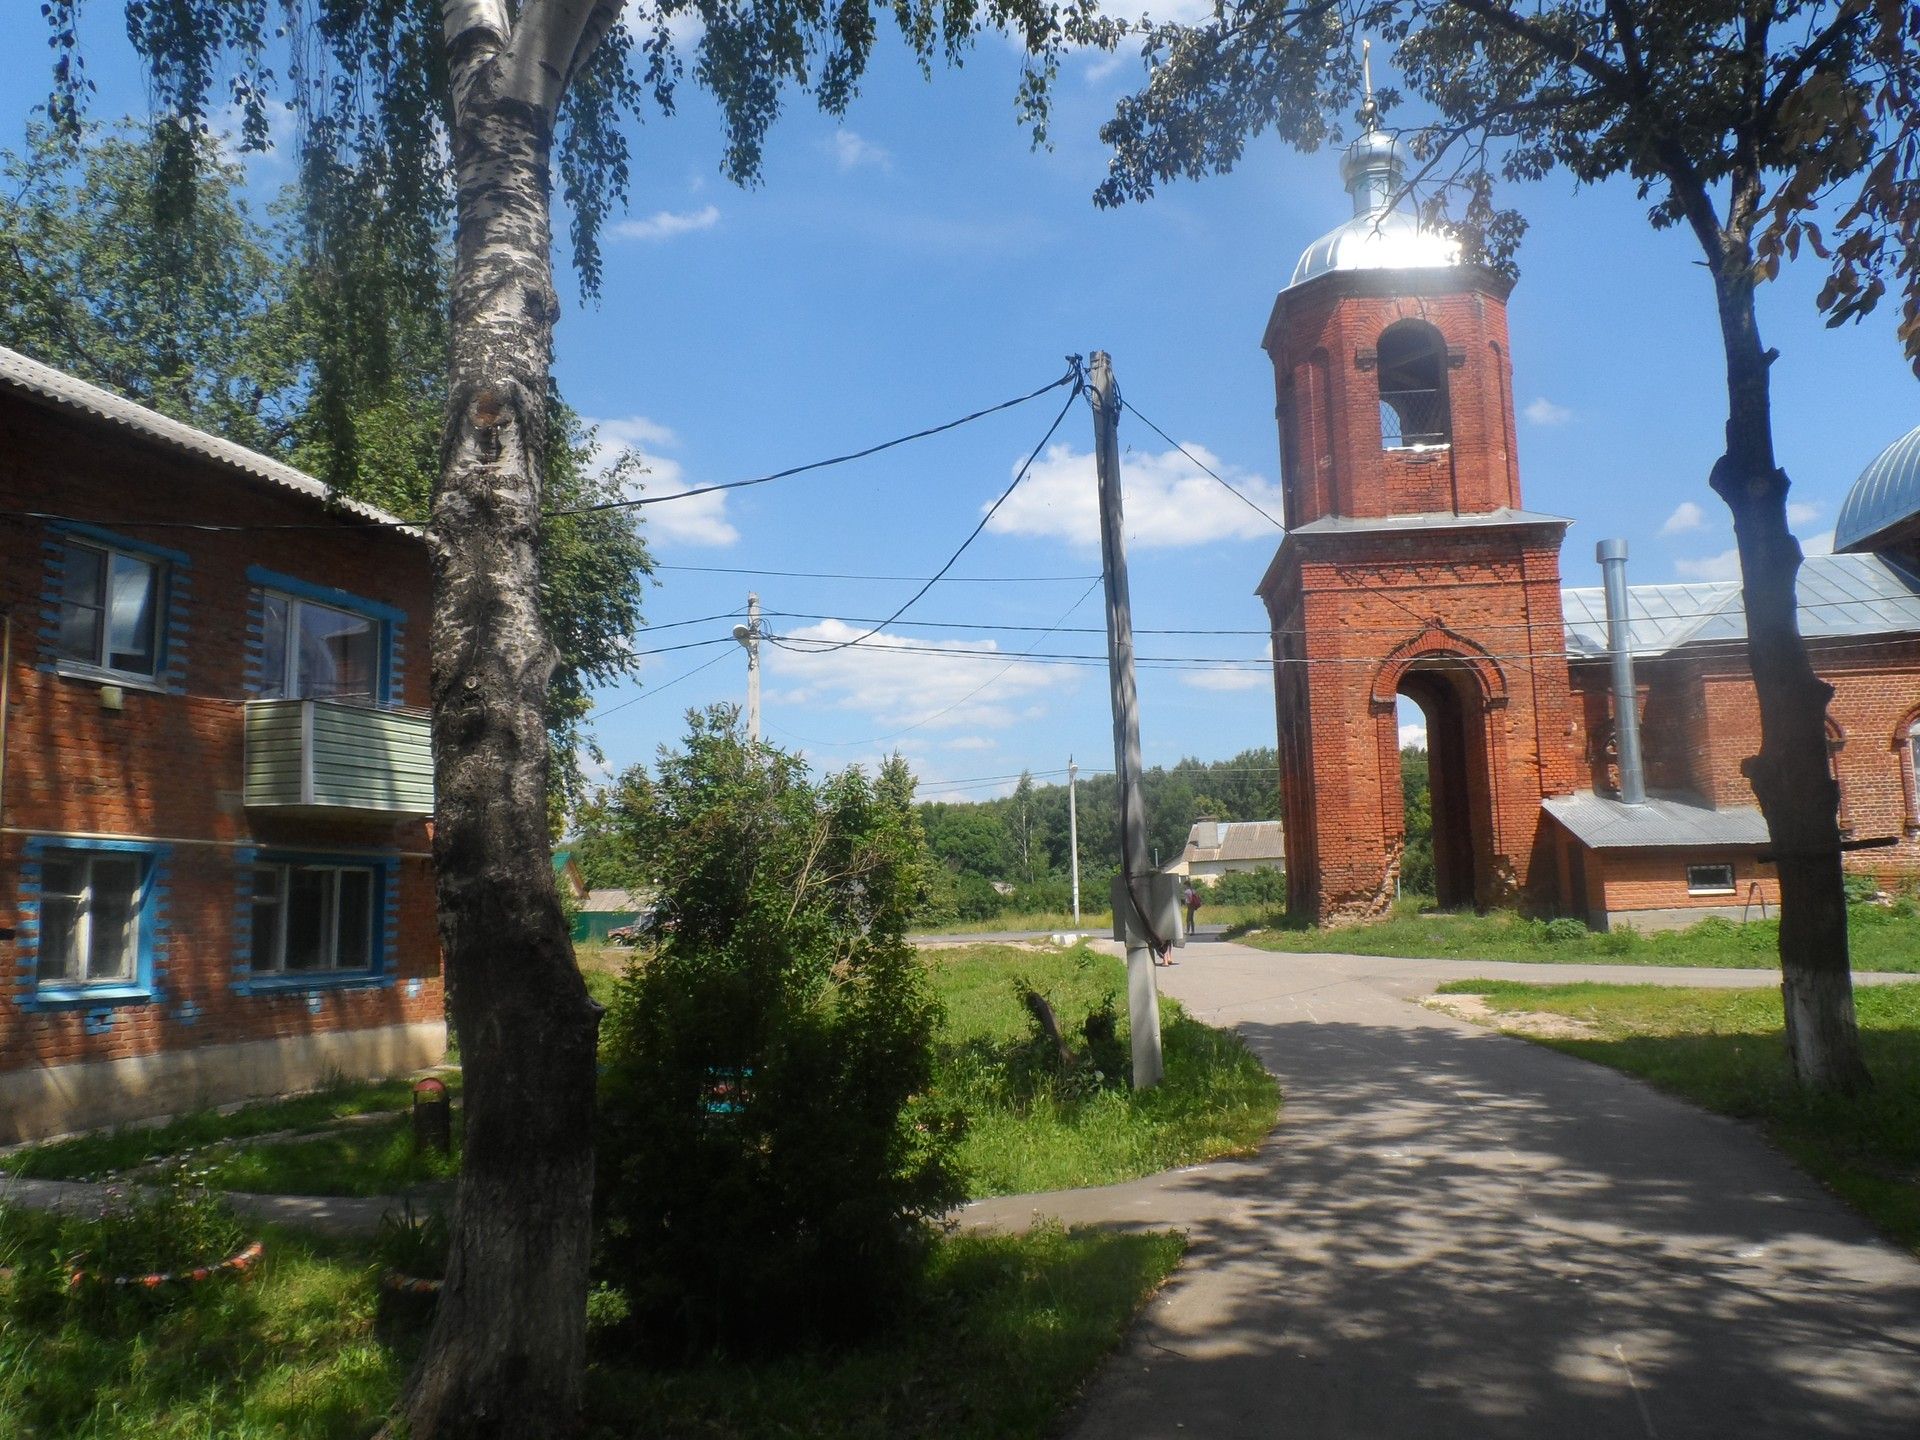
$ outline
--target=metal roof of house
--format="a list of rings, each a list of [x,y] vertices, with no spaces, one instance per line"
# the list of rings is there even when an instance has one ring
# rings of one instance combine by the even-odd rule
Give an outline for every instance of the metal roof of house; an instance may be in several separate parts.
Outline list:
[[[1750,806],[1714,809],[1687,797],[1653,797],[1636,806],[1590,792],[1578,792],[1573,795],[1543,798],[1541,807],[1590,849],[1710,846],[1757,846],[1769,843],[1769,831],[1759,809]]]
[[[1283,859],[1285,849],[1284,828],[1280,821],[1232,822],[1199,821],[1192,826],[1182,858],[1189,862],[1212,862]],[[1203,845],[1204,831],[1217,831],[1216,843]]]
[[[1877,554],[1807,556],[1798,575],[1799,631],[1809,640],[1920,632],[1920,580]],[[1665,655],[1687,645],[1745,640],[1746,632],[1741,583],[1733,580],[1682,584],[1632,585],[1628,592],[1630,647],[1638,657]],[[1604,590],[1595,586],[1561,591],[1568,650],[1574,659],[1603,656],[1609,651]]]
[[[1327,516],[1292,528],[1288,533],[1295,535],[1366,533],[1493,527],[1511,525],[1572,525],[1572,521],[1564,517],[1504,507],[1490,512],[1461,514],[1450,512],[1432,512],[1371,517]]]
[[[114,425],[181,454],[216,463],[251,479],[325,503],[330,507],[416,535],[422,533],[385,510],[345,496],[294,467],[181,422],[0,345],[0,388],[59,409]]]
[[[618,913],[637,912],[646,908],[646,904],[627,889],[617,887],[589,889],[579,903],[578,907],[582,912],[603,913]]]
[[[1869,548],[1872,542],[1906,522],[1920,519],[1920,427],[1916,427],[1884,450],[1860,475],[1844,500],[1836,522],[1833,542],[1836,550],[1851,551]]]

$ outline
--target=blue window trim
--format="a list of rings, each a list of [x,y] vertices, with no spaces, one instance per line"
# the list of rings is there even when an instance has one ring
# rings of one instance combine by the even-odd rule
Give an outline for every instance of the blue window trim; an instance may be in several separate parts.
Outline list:
[[[317,852],[259,849],[236,851],[236,935],[239,939],[230,989],[238,995],[281,995],[352,989],[392,987],[396,980],[389,959],[393,950],[394,913],[397,905],[396,854],[369,855],[362,852]],[[255,972],[252,966],[252,871],[262,865],[304,865],[370,869],[373,873],[369,968],[349,971]]]
[[[57,533],[88,539],[179,566],[191,566],[191,557],[182,551],[127,537],[116,532],[78,521],[61,520],[50,522],[50,529]]]
[[[375,662],[377,694],[376,703],[383,708],[392,705],[400,691],[400,678],[403,668],[398,657],[400,633],[406,622],[406,612],[395,607],[253,565],[245,572],[249,584],[258,588],[249,607],[249,633],[246,663],[248,693],[257,693],[264,688],[263,655],[256,652],[255,642],[264,636],[265,615],[260,592],[271,590],[297,600],[308,601],[359,614],[381,623],[378,634],[378,651]]]
[[[348,592],[302,580],[255,565],[248,568],[246,578],[249,583],[286,594],[298,599],[308,600],[351,611],[394,624],[404,623],[407,617],[404,611],[390,605],[356,596]]]
[[[170,863],[172,846],[157,842],[37,836],[25,844],[20,872],[20,921],[17,942],[17,1004],[22,1011],[100,1007],[165,1002],[163,987],[169,955]],[[97,985],[42,984],[38,979],[43,863],[49,850],[132,855],[144,857],[134,979]],[[89,1033],[101,1033],[111,1025],[89,1016]]]
[[[47,623],[40,631],[43,671],[109,683],[122,683],[172,694],[185,694],[185,659],[189,612],[191,557],[183,551],[130,538],[113,531],[79,521],[57,520],[48,522],[51,555],[47,580],[42,595],[42,617]],[[60,655],[57,646],[61,594],[60,577],[69,540],[102,545],[145,558],[162,567],[159,573],[155,668],[151,675],[101,666]]]

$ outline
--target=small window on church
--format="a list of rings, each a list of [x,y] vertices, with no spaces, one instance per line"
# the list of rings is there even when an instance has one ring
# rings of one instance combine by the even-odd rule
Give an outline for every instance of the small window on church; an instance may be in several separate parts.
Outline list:
[[[1451,443],[1450,415],[1445,385],[1446,351],[1444,339],[1433,326],[1413,319],[1391,326],[1381,337],[1377,350],[1383,449],[1406,450],[1444,446]]]

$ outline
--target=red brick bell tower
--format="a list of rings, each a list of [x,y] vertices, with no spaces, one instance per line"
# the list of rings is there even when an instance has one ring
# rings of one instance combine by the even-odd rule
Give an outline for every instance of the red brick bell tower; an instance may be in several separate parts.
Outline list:
[[[1329,924],[1378,912],[1393,898],[1405,835],[1396,700],[1411,698],[1427,717],[1437,887],[1442,903],[1489,906],[1529,890],[1542,798],[1575,785],[1558,557],[1567,521],[1521,509],[1506,306],[1511,281],[1479,267],[1456,264],[1454,246],[1390,205],[1403,180],[1394,141],[1370,125],[1342,160],[1356,216],[1308,249],[1273,308],[1263,343],[1275,367],[1287,533],[1259,587],[1272,628],[1289,895],[1295,913]]]

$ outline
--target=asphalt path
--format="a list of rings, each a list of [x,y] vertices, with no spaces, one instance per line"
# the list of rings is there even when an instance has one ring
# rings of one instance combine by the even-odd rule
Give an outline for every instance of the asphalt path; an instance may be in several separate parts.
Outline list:
[[[981,1201],[962,1212],[969,1228],[1021,1227],[1037,1217],[1189,1232],[1189,1258],[1097,1380],[1067,1432],[1074,1437],[1284,1437],[1288,1440],[1528,1437],[1890,1437],[1920,1437],[1920,1267],[1744,1125],[1700,1111],[1619,1073],[1407,1003],[1443,979],[1470,977],[1728,985],[1778,983],[1776,972],[1283,955],[1218,942],[1192,944],[1159,983],[1200,1017],[1236,1027],[1285,1088],[1283,1121],[1256,1155],[1100,1189]]]

